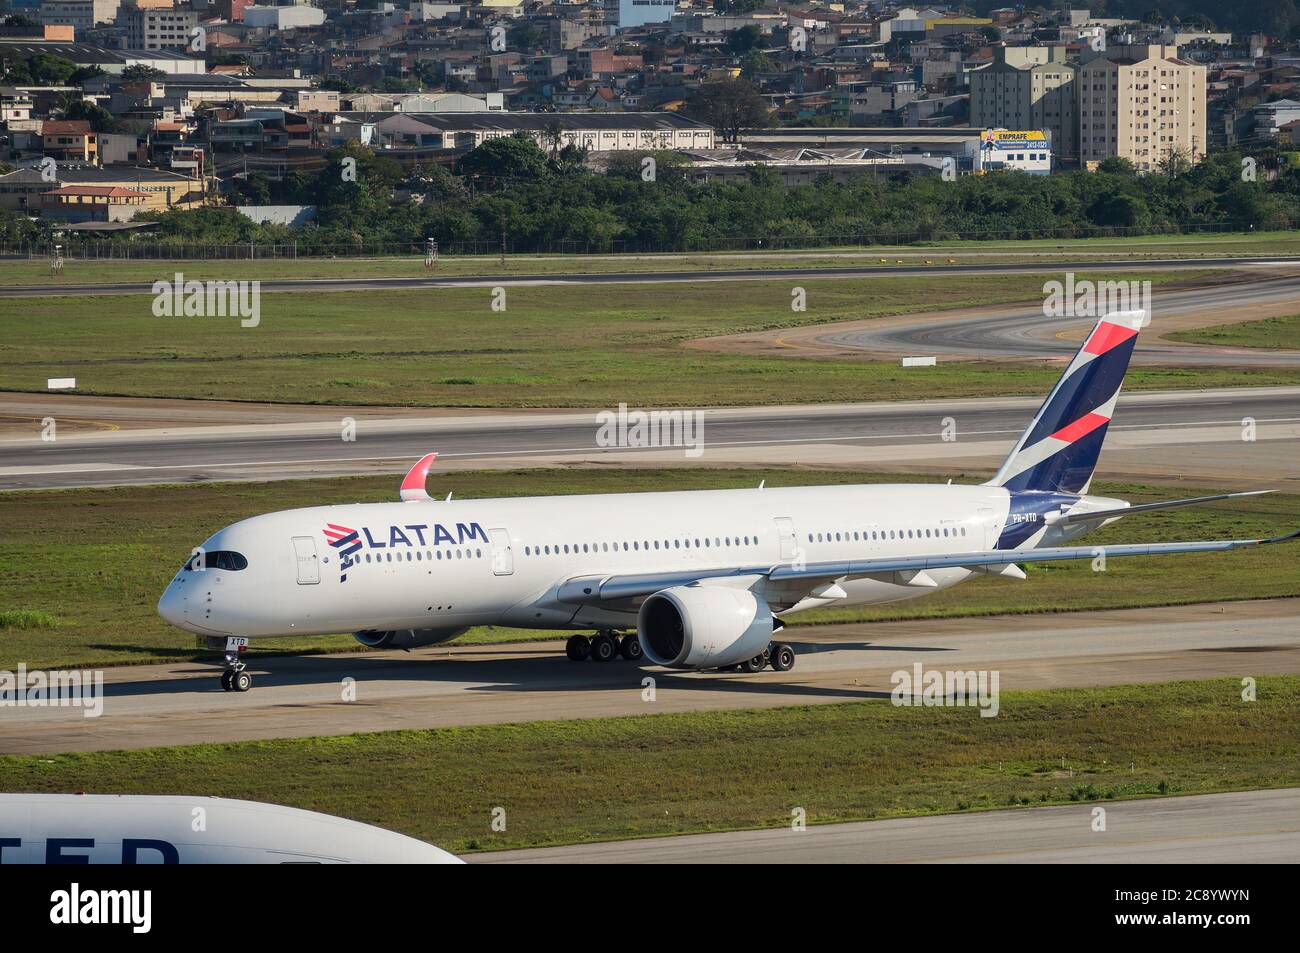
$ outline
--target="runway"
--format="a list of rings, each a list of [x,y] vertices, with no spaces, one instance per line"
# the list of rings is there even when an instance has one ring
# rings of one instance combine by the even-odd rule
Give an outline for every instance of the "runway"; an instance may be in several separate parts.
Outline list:
[[[102,716],[88,718],[80,708],[0,707],[0,754],[41,754],[338,734],[399,729],[848,702],[889,698],[892,673],[920,661],[927,669],[1000,671],[1000,691],[1126,684],[1300,672],[1300,598],[1163,608],[789,628],[785,635],[799,655],[791,673],[672,672],[622,661],[573,663],[564,658],[562,642],[552,641],[316,656],[251,658],[255,684],[247,695],[220,691],[216,664],[180,663],[106,669]],[[655,678],[655,699],[645,700],[643,678]],[[355,679],[353,700],[344,700],[345,679]]]
[[[139,426],[136,421],[152,401],[11,394],[0,396],[0,416],[30,421],[26,437],[0,436],[0,489],[120,485],[218,480],[256,480],[403,471],[428,450],[440,453],[436,471],[531,466],[711,466],[790,465],[844,467],[891,472],[978,472],[994,470],[1041,402],[1041,398],[1002,398],[703,410],[700,456],[688,456],[682,448],[606,448],[598,446],[597,412],[437,413],[383,417],[384,409],[243,407],[227,403],[225,417],[206,402],[193,402],[194,415],[208,414],[206,426]],[[1203,481],[1203,485],[1293,487],[1298,482],[1296,440],[1300,435],[1300,388],[1236,388],[1206,391],[1137,392],[1122,396],[1098,471],[1104,476]],[[44,416],[130,429],[77,430],[50,443],[37,436]],[[340,420],[356,412],[356,440],[341,441]],[[163,413],[178,420],[189,412],[185,402],[170,401]],[[1255,420],[1255,441],[1242,442],[1242,421]],[[942,439],[948,417],[955,428],[955,440]],[[1152,453],[1156,448],[1188,448],[1192,453]],[[232,424],[242,416],[277,422]]]
[[[956,360],[1017,360],[1062,363],[1096,322],[1095,314],[1046,316],[1042,302],[888,316],[858,321],[719,336],[690,342],[688,348],[791,357],[897,359],[902,356],[935,356],[942,362]],[[1241,274],[1229,280],[1194,287],[1152,291],[1149,305],[1151,324],[1140,336],[1132,360],[1138,365],[1273,367],[1300,367],[1300,350],[1181,343],[1163,338],[1171,332],[1292,314],[1300,310],[1300,275],[1270,276]],[[1141,308],[1134,297],[1129,299],[1131,309]]]
[[[463,858],[472,863],[983,863],[1075,863],[1098,864],[1201,863],[1293,863],[1300,854],[1300,788],[1104,802],[817,826],[815,820],[802,832],[787,828],[655,838],[550,848],[468,854]],[[1104,807],[1106,830],[1094,831],[1094,809]]]
[[[670,271],[656,272],[561,273],[545,275],[523,275],[504,273],[454,277],[421,276],[413,277],[261,279],[260,288],[265,293],[377,290],[419,290],[443,288],[514,287],[585,284],[688,283],[707,281],[763,281],[787,279],[862,279],[952,275],[978,275],[1081,272],[1185,271],[1250,266],[1265,269],[1300,267],[1298,259],[1272,256],[1254,257],[1217,256],[1193,258],[1125,258],[989,263],[982,262],[893,265],[885,264],[836,268],[807,267]],[[51,297],[153,294],[151,282],[124,282],[120,283],[21,285],[0,286],[0,297]],[[160,263],[158,277],[170,279],[173,265]],[[237,271],[240,261],[230,261],[232,273]]]

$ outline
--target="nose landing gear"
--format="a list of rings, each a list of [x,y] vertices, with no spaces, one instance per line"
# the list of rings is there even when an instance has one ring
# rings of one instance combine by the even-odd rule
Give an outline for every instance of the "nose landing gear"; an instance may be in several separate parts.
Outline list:
[[[246,692],[251,688],[252,682],[251,674],[246,671],[246,665],[240,658],[237,653],[227,652],[224,657],[225,669],[221,676],[221,686],[224,691]]]
[[[249,638],[240,636],[210,636],[199,638],[199,647],[212,651],[224,651],[224,670],[220,678],[222,691],[246,692],[252,687],[252,675],[246,671],[246,665],[242,660],[242,654],[247,650]]]

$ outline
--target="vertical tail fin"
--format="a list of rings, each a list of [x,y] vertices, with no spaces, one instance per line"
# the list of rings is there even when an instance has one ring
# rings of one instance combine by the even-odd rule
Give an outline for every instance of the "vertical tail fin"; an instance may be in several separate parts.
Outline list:
[[[1144,311],[1111,313],[1102,318],[1088,336],[989,485],[1022,491],[1033,490],[1078,494],[1087,492],[1139,332],[1147,319]]]

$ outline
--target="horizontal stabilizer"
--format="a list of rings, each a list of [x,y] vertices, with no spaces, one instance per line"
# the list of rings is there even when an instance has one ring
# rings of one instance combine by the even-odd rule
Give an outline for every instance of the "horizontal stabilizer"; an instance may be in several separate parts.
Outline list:
[[[1049,525],[1056,526],[1087,522],[1139,513],[1199,504],[1235,498],[1267,494],[1273,490],[1256,490],[1158,502],[1102,510],[1073,512],[1068,514],[1049,514],[1044,521]]]

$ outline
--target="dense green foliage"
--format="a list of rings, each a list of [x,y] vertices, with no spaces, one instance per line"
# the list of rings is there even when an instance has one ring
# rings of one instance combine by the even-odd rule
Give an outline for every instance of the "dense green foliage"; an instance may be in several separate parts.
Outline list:
[[[84,120],[89,122],[93,131],[100,133],[110,133],[118,131],[120,124],[113,114],[103,107],[89,100],[83,99],[72,99],[65,107],[62,118],[68,120]]]
[[[5,85],[26,86],[65,86],[77,71],[76,64],[64,58],[46,53],[39,53],[27,57],[17,50],[0,50],[0,83]]]
[[[786,188],[773,170],[757,168],[735,181],[705,185],[690,182],[679,160],[655,153],[655,175],[647,182],[641,153],[615,156],[606,172],[591,172],[573,148],[545,151],[524,138],[491,141],[463,157],[456,174],[440,166],[405,174],[393,161],[355,145],[331,153],[328,165],[319,174],[276,182],[255,176],[240,184],[239,202],[316,204],[320,227],[296,232],[272,226],[258,226],[227,209],[157,215],[163,242],[296,242],[303,248],[438,240],[445,250],[477,243],[480,248],[499,246],[504,230],[511,250],[702,250],[741,244],[788,245],[841,241],[893,241],[1153,234],[1207,228],[1282,229],[1300,226],[1300,169],[1285,169],[1271,181],[1261,158],[1256,181],[1243,181],[1241,155],[1220,152],[1191,168],[1176,167],[1164,173],[1137,175],[1124,160],[1108,160],[1099,171],[1037,176],[1009,173],[944,181],[940,176],[863,174],[843,184],[826,177],[812,185]],[[349,158],[356,160],[355,182],[343,175]]]

